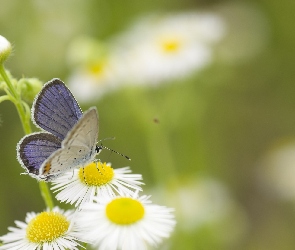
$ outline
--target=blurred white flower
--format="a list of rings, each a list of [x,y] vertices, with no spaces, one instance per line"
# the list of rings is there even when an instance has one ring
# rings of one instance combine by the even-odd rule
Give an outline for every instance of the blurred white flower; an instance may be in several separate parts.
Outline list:
[[[261,161],[258,170],[258,183],[262,189],[267,193],[272,196],[278,197],[287,200],[295,200],[295,184],[294,180],[295,176],[295,141],[289,141],[282,143],[278,143],[270,150],[266,154]]]
[[[107,92],[115,88],[121,78],[119,77],[117,68],[120,67],[120,61],[116,54],[117,53],[112,53],[112,49],[105,44],[94,39],[83,37],[79,37],[70,44],[68,54],[68,61],[73,70],[73,71],[68,80],[72,93],[82,102],[88,102],[99,98]]]
[[[82,232],[85,230],[85,240],[93,242],[95,249],[106,250],[116,249],[129,250],[145,250],[149,246],[156,246],[165,238],[169,237],[176,223],[172,213],[173,209],[157,205],[151,203],[148,196],[144,196],[138,197],[137,193],[135,193],[131,196],[120,196],[113,198],[104,198],[97,200],[97,203],[87,203],[78,214],[76,221]]]
[[[73,220],[74,211],[64,211],[56,207],[51,211],[47,211],[37,214],[33,212],[27,214],[25,222],[15,221],[17,228],[11,227],[8,229],[12,232],[0,237],[0,240],[4,243],[0,248],[2,250],[14,250],[25,249],[29,250],[44,249],[50,250],[61,249],[68,249],[79,250],[78,246],[82,246],[78,242],[82,233],[77,231],[76,223]]]
[[[116,81],[114,81],[111,69],[110,63],[106,61],[104,62],[98,62],[92,65],[87,68],[80,69],[75,72],[71,75],[67,81],[73,93],[81,103],[86,103],[100,98],[106,93],[116,88]]]
[[[180,78],[197,71],[203,68],[212,61],[212,44],[221,40],[225,33],[225,25],[221,17],[208,13],[198,13],[191,12],[187,13],[164,15],[152,15],[138,21],[130,30],[118,37],[117,43],[125,53],[122,53],[125,63],[124,64],[127,69],[125,72],[127,81],[133,83],[143,83],[156,84],[160,82],[176,78]]]
[[[107,92],[111,90],[127,84],[156,84],[170,80],[180,78],[199,71],[211,62],[213,58],[213,45],[221,40],[225,33],[226,28],[222,18],[214,14],[189,12],[187,13],[164,15],[163,14],[153,15],[143,18],[134,24],[131,28],[109,40],[107,45],[90,38],[80,38],[73,42],[69,50],[69,61],[73,68],[73,72],[68,81],[71,89],[76,97],[81,101],[91,101],[98,98]]]

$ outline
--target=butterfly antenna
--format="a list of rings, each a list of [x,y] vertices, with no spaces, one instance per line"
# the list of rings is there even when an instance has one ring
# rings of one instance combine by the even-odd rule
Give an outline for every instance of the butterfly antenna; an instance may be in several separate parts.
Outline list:
[[[106,140],[115,140],[115,137],[108,137],[103,139],[102,139],[97,142],[100,142]]]
[[[106,149],[117,154],[122,156],[126,158],[126,159],[131,161],[131,159],[127,156],[123,154],[119,153],[119,152],[104,146],[101,144],[100,146],[96,146],[96,150],[97,154],[101,152],[102,149]]]

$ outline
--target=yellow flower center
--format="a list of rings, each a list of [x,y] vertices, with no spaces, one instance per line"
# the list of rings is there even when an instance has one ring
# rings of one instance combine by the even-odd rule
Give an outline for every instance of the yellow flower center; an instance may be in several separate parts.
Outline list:
[[[100,186],[104,185],[108,183],[112,180],[114,176],[114,172],[113,168],[105,163],[95,162],[97,163],[92,163],[83,168],[80,168],[79,173],[79,178],[81,182],[89,186]]]
[[[113,200],[107,205],[106,210],[106,214],[110,221],[117,224],[124,225],[134,223],[138,221],[143,218],[144,214],[144,208],[142,204],[138,201],[131,198],[118,198]]]
[[[88,71],[91,73],[89,74],[98,75],[102,75],[104,71],[105,67],[105,62],[103,61],[98,61],[100,62],[92,63],[89,65],[88,66]]]
[[[180,49],[181,45],[181,41],[179,39],[173,38],[169,38],[171,39],[163,39],[160,43],[162,50],[167,53],[174,53],[178,51]]]
[[[26,231],[26,237],[30,242],[37,243],[49,242],[53,241],[66,233],[69,227],[70,223],[65,216],[57,212],[51,212],[53,211],[49,212],[43,212],[39,214],[33,219],[29,222]]]

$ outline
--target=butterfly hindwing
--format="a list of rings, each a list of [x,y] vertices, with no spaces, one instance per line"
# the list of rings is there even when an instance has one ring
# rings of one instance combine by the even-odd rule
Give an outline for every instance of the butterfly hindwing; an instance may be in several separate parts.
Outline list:
[[[63,140],[69,132],[82,116],[82,112],[77,102],[74,97],[70,91],[61,80],[57,79],[53,79],[44,85],[42,89],[35,99],[33,104],[32,111],[32,115],[34,123],[41,128],[51,133],[56,136],[60,139]]]
[[[53,153],[61,148],[61,141],[55,136],[51,134],[43,132],[33,133],[22,138],[17,145],[17,157],[23,168],[29,173],[35,175],[39,175],[39,170],[43,162]]]

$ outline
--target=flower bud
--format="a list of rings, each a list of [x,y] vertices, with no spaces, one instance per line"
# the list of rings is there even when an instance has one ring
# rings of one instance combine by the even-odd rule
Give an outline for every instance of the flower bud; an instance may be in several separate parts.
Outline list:
[[[22,99],[27,102],[30,103],[32,103],[35,97],[40,91],[42,87],[42,83],[39,79],[33,78],[23,78],[19,80],[18,84],[20,85],[21,95]]]
[[[0,35],[0,64],[2,64],[9,56],[11,52],[12,48],[12,47],[9,41],[4,37]]]

